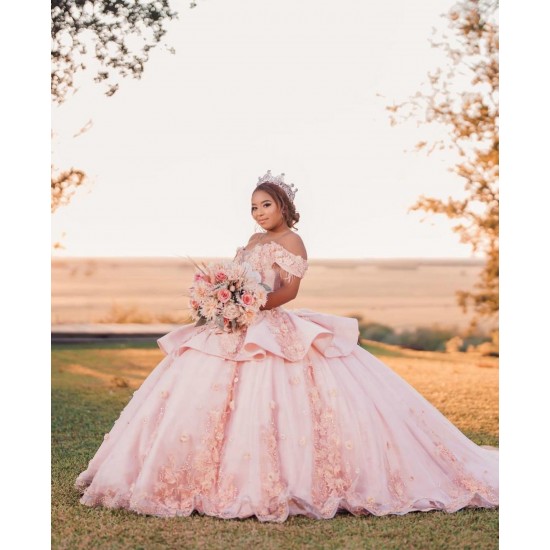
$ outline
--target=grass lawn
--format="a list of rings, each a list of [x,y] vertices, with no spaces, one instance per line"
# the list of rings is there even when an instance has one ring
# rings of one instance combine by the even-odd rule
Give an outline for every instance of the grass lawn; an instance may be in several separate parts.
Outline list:
[[[79,493],[72,487],[76,476],[84,469],[136,388],[164,356],[154,343],[136,345],[103,343],[99,345],[52,345],[52,549],[100,548],[119,549],[194,548],[329,549],[354,548],[371,549],[498,549],[498,510],[464,509],[452,514],[436,511],[410,513],[404,516],[371,516],[355,517],[345,512],[331,520],[314,520],[296,515],[283,524],[262,523],[255,519],[226,520],[195,514],[186,518],[160,518],[119,510],[92,508],[79,504]],[[495,358],[481,358],[464,354],[446,354],[383,348],[366,341],[365,346],[421,392],[469,437],[479,444],[498,445],[498,364]]]

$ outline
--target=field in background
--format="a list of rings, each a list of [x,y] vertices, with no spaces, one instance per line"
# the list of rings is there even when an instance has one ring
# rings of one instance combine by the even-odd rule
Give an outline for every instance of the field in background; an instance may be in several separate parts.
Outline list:
[[[466,328],[470,319],[456,306],[455,291],[471,289],[482,267],[479,260],[419,260],[310,260],[308,272],[302,282],[298,298],[285,306],[290,309],[303,307],[338,315],[362,315],[365,321],[374,321],[387,324],[397,329],[409,329],[436,324],[448,327]],[[191,283],[194,268],[187,259],[155,258],[53,258],[52,263],[52,323],[141,322],[187,323],[187,299],[184,294]]]
[[[389,549],[498,548],[499,510],[464,509],[452,514],[439,511],[413,512],[405,515],[356,517],[343,513],[329,521],[313,520],[300,516],[291,518],[283,524],[263,524],[252,518],[231,521],[194,514],[190,517],[168,519],[142,516],[122,510],[94,509],[78,504],[79,495],[73,488],[74,479],[84,469],[136,388],[165,355],[153,344],[139,348],[120,345],[87,345],[53,346],[52,356],[52,546],[58,549],[95,548],[204,548],[209,550],[235,548],[290,549]],[[498,445],[498,359],[477,357],[471,354],[454,354],[431,352],[417,352],[364,341],[366,347],[418,390],[472,440],[479,444]]]

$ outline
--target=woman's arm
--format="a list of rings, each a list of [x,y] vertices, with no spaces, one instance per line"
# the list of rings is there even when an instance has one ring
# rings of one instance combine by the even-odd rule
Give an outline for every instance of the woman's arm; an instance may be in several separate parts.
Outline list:
[[[268,293],[266,304],[259,309],[261,310],[265,310],[274,308],[284,304],[292,300],[297,296],[300,283],[301,280],[297,277],[293,277],[291,282],[272,292]]]
[[[271,309],[284,304],[292,300],[297,296],[301,281],[300,277],[290,275],[289,280],[285,277],[281,277],[281,287],[278,289],[269,293],[266,304],[260,308],[262,310]],[[291,234],[288,239],[285,239],[284,246],[287,250],[293,254],[301,257],[307,260],[307,253],[304,245],[299,235]]]

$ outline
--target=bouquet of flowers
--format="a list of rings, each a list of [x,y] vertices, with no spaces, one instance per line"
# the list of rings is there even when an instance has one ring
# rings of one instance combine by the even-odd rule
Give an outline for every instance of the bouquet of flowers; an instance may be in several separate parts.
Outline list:
[[[246,262],[239,263],[231,261],[225,261],[199,265],[195,263],[197,270],[194,276],[193,285],[189,288],[190,294],[191,317],[197,321],[196,326],[208,323],[213,324],[225,332],[236,332],[250,325],[260,309],[267,302],[267,293],[272,289],[267,285],[262,283],[260,274],[253,270],[252,266]]]

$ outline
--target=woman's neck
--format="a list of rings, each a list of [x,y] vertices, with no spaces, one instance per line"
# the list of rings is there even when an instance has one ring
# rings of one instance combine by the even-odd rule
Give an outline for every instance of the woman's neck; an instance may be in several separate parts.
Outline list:
[[[275,237],[286,233],[290,231],[290,228],[287,227],[280,230],[269,230],[264,233],[267,236]]]
[[[279,236],[290,231],[290,228],[284,223],[282,223],[278,226],[270,230],[267,230],[263,233],[267,236],[276,237],[274,236]]]

